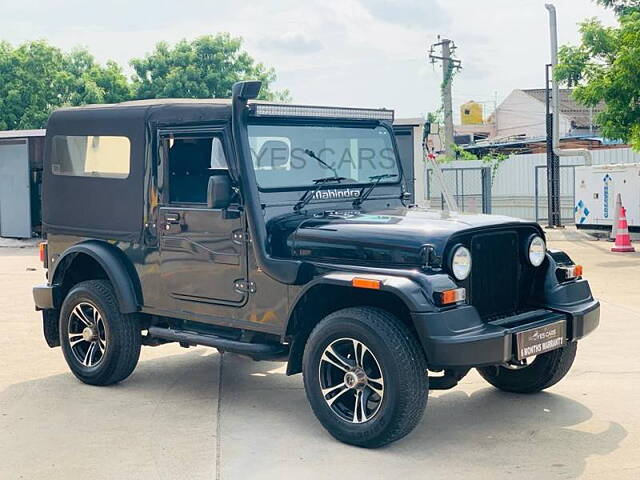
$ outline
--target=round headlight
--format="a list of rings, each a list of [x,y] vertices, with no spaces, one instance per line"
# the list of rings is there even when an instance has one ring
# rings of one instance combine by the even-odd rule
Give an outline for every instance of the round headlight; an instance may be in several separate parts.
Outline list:
[[[471,253],[465,246],[460,246],[455,249],[453,256],[451,268],[454,275],[458,280],[462,280],[466,279],[469,275],[471,270]]]
[[[528,256],[529,260],[533,266],[537,267],[541,265],[545,258],[546,252],[546,248],[545,241],[541,237],[536,235],[531,240],[529,244]]]

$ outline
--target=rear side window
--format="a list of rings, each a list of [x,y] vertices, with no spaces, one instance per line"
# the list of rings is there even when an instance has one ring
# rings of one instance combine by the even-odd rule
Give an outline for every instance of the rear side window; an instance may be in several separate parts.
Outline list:
[[[107,178],[118,178],[123,179],[128,177],[130,172],[130,156],[131,152],[130,141],[127,137],[119,136],[53,136],[51,169],[54,175]]]

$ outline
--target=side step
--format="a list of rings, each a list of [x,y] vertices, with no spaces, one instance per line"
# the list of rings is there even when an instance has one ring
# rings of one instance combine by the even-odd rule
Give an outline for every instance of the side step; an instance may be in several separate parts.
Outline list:
[[[225,351],[232,352],[249,356],[256,360],[265,359],[274,359],[283,357],[287,352],[287,347],[278,344],[256,343],[252,343],[229,339],[209,334],[198,333],[192,331],[178,330],[154,326],[148,328],[149,336],[166,340],[195,345],[200,345],[212,347]]]

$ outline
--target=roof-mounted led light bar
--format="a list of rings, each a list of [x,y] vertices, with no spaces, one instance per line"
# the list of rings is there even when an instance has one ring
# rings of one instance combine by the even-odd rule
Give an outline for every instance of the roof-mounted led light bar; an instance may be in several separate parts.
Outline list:
[[[318,118],[344,119],[367,120],[377,120],[393,122],[394,118],[394,111],[385,109],[342,108],[338,107],[310,106],[273,104],[251,104],[251,110],[252,114],[259,117],[295,117]]]

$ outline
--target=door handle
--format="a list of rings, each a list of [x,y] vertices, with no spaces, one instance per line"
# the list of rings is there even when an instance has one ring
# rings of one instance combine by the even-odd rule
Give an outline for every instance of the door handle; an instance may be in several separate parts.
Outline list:
[[[168,214],[165,214],[164,219],[165,217],[165,222],[168,224],[178,224],[180,221],[180,214],[178,213],[172,213]]]

